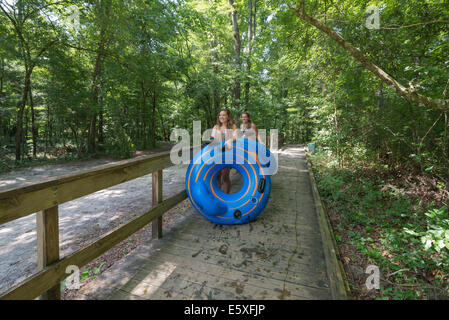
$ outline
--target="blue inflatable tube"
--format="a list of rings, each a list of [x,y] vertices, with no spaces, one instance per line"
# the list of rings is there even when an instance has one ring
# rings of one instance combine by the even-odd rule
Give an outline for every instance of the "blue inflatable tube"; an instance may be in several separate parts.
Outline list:
[[[197,212],[204,218],[216,224],[240,224],[252,221],[262,212],[268,202],[271,189],[271,179],[270,175],[277,166],[275,159],[267,147],[253,140],[244,138],[239,138],[230,149],[226,148],[224,142],[207,145],[195,154],[186,171],[186,190],[191,203]],[[223,168],[234,168],[242,175],[243,184],[240,190],[232,194],[225,193],[217,186],[217,175]]]

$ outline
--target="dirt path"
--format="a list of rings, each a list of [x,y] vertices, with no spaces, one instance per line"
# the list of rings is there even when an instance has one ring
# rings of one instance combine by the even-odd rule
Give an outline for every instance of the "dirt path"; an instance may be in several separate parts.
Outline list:
[[[59,219],[61,258],[87,245],[107,232],[131,220],[147,211],[152,206],[151,191],[151,174],[138,178],[65,203],[59,206]],[[37,264],[36,216],[33,214],[0,226],[0,293],[5,291],[11,286],[21,281],[36,272]],[[112,159],[97,159],[85,161],[78,161],[62,164],[41,166],[0,175],[0,191],[33,183],[55,176],[70,173],[78,172],[116,161]],[[183,190],[186,165],[178,165],[164,169],[163,182],[163,191],[164,199],[173,195]]]

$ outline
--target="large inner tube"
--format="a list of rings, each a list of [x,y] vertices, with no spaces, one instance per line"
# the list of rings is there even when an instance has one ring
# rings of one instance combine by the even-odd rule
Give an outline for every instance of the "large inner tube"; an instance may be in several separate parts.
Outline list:
[[[277,166],[275,159],[268,149],[262,144],[251,139],[241,138],[232,144],[232,149],[226,149],[224,142],[206,145],[195,154],[186,172],[186,190],[193,207],[202,217],[214,223],[221,224],[240,224],[252,221],[262,212],[268,201],[271,189],[271,177],[266,173],[273,172],[273,166]],[[240,173],[243,183],[241,189],[235,193],[229,194],[225,193],[218,188],[217,181],[217,174],[225,168],[234,168]]]

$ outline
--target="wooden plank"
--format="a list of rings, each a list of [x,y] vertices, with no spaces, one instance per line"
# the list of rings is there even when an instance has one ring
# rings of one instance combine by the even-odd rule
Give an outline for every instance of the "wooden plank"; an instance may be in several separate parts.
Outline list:
[[[184,296],[190,297],[193,299],[217,299],[224,300],[247,299],[251,298],[246,294],[250,293],[254,296],[254,291],[262,290],[258,288],[254,289],[247,285],[238,285],[243,288],[248,292],[236,294],[234,289],[231,284],[233,282],[222,278],[220,274],[212,275],[203,272],[199,272],[190,268],[185,268],[185,264],[180,264],[173,273],[166,274],[156,271],[161,264],[138,271],[134,278],[120,289],[150,299],[164,299],[176,297],[175,299]],[[162,278],[163,282],[152,281],[153,277]]]
[[[321,245],[321,238],[316,237],[319,235],[304,234],[300,235],[297,238],[293,236],[289,237],[280,237],[269,232],[261,233],[254,232],[248,233],[238,230],[232,230],[229,232],[222,231],[218,233],[213,230],[203,230],[196,228],[185,228],[179,236],[184,237],[191,237],[193,241],[203,241],[203,239],[210,239],[216,241],[220,241],[228,243],[238,243],[242,245],[246,243],[251,244],[256,244],[278,246],[288,249],[296,247],[297,243],[300,242],[302,248],[309,248],[315,250],[317,246]]]
[[[273,177],[273,181],[280,182],[298,167],[304,174],[288,181],[290,189],[272,189],[272,198],[260,217],[250,224],[231,226],[212,224],[194,213],[192,208],[186,212],[187,217],[159,242],[160,246],[154,250],[148,245],[148,253],[139,253],[135,261],[149,261],[131,276],[126,270],[114,270],[113,278],[122,272],[129,278],[119,284],[106,281],[104,285],[118,288],[117,298],[132,299],[129,293],[148,299],[169,299],[184,294],[194,299],[209,299],[226,298],[242,300],[247,299],[324,299],[335,298],[329,279],[320,225],[305,160],[301,150],[300,158],[285,157],[283,163],[285,170]]]
[[[278,279],[272,278],[269,274],[258,272],[247,272],[216,264],[212,260],[201,261],[186,254],[173,254],[164,250],[159,252],[144,265],[139,273],[132,279],[150,282],[152,277],[157,277],[162,266],[169,264],[176,266],[174,270],[170,275],[181,280],[203,284],[212,289],[217,289],[238,295],[230,299],[278,299],[284,287],[291,292],[290,299],[309,299],[326,298],[330,297],[330,290],[327,288],[321,288],[304,285],[286,280],[285,276]],[[161,287],[166,288],[170,288],[169,278],[167,275],[164,282],[161,282]],[[212,299],[205,296],[204,299]]]
[[[216,238],[193,234],[185,230],[171,237],[181,243],[188,245],[190,244],[196,248],[198,243],[199,244],[206,249],[219,252],[219,248],[223,246],[224,250],[226,250],[228,254],[235,253],[239,254],[239,250],[242,256],[249,256],[254,255],[255,257],[269,255],[275,252],[277,256],[287,256],[292,255],[296,250],[297,256],[302,258],[297,262],[303,264],[307,261],[311,262],[320,260],[319,255],[323,255],[321,240],[313,243],[305,244],[302,238],[296,246],[294,242],[288,245],[269,239],[262,239],[264,242],[256,240],[238,238],[234,239],[230,238]]]
[[[279,226],[266,223],[262,223],[257,220],[248,225],[243,225],[226,228],[222,228],[225,226],[217,226],[207,222],[203,224],[202,217],[193,216],[188,225],[183,226],[182,233],[189,233],[193,235],[204,237],[210,237],[219,240],[234,240],[242,242],[249,242],[256,243],[256,242],[286,245],[288,247],[299,241],[305,246],[309,246],[315,243],[321,243],[321,236],[317,230],[318,224],[315,229],[301,225],[296,227],[283,224]]]
[[[100,169],[96,169],[82,173],[55,179],[25,187],[0,193],[0,225],[36,212],[56,206],[60,204],[95,192],[139,177],[173,165],[171,162],[169,151],[161,154],[150,156],[144,159],[129,161],[119,165],[110,166]]]
[[[153,206],[155,206],[162,202],[162,198],[163,176],[162,177],[163,172],[162,169],[152,173],[152,202]],[[162,238],[162,216],[155,219],[152,223],[152,239],[158,239]]]
[[[115,230],[110,232],[99,240],[61,260],[48,266],[40,272],[21,283],[13,287],[0,297],[0,300],[33,299],[54,286],[68,276],[65,272],[67,266],[74,265],[82,267],[108,250],[127,238],[165,212],[187,198],[185,190],[174,196],[167,199],[141,216]]]
[[[326,259],[327,271],[331,287],[333,300],[347,300],[349,292],[350,292],[348,283],[344,269],[341,262],[338,257],[339,253],[338,248],[329,219],[322,205],[321,199],[315,179],[310,161],[307,158],[307,163],[309,171],[310,180],[312,185],[312,189],[317,213],[321,231],[324,251]]]
[[[246,237],[258,237],[277,237],[283,241],[289,241],[294,240],[296,236],[291,229],[294,228],[295,220],[291,219],[287,220],[283,219],[281,224],[277,225],[267,219],[258,217],[258,218],[249,224],[238,228],[236,227],[215,227],[210,223],[199,223],[191,228],[197,229],[194,232],[202,233],[206,233],[210,232],[215,234],[219,231],[223,236]],[[295,231],[299,234],[303,234],[305,238],[319,239],[320,236],[317,231],[318,222],[311,224],[307,224],[309,221],[299,217],[296,222],[299,223]],[[192,218],[200,221],[204,220],[204,218],[198,216]]]
[[[170,153],[167,151],[151,155],[140,157],[133,159],[129,159],[107,164],[102,165],[80,172],[80,173],[60,175],[53,177],[47,179],[38,183],[33,183],[29,185],[18,188],[11,186],[4,189],[0,192],[0,200],[5,199],[20,194],[43,189],[76,180],[80,178],[96,175],[113,171],[117,169],[123,169],[144,163],[148,164],[158,159],[169,157]]]
[[[286,276],[286,270],[290,270],[288,275],[292,282],[310,286],[316,286],[327,279],[325,262],[323,257],[318,261],[314,261],[310,264],[303,264],[294,255],[291,261],[292,254],[288,255],[281,254],[264,259],[258,256],[249,256],[250,251],[240,252],[231,248],[228,249],[229,253],[225,255],[220,254],[217,248],[213,249],[201,248],[192,248],[192,244],[183,244],[179,242],[168,243],[163,252],[188,257],[194,257],[201,261],[208,261],[215,264],[221,265],[234,270],[267,276],[273,279],[284,280]],[[272,254],[268,250],[266,254]]]
[[[36,214],[37,230],[37,250],[38,270],[42,270],[49,265],[58,261],[59,259],[59,230],[58,207],[57,206],[41,211]],[[41,300],[60,300],[60,285],[59,283],[53,287],[41,296]]]
[[[108,300],[146,300],[146,299],[139,296],[134,295],[119,289],[117,289],[113,294],[108,297]]]

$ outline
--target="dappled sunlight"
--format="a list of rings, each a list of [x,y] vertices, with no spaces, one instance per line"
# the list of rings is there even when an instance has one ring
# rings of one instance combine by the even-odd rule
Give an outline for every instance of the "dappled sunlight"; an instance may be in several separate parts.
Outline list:
[[[152,202],[152,174],[143,176],[73,200],[59,205],[59,237],[61,250],[60,255],[64,256],[85,247],[108,232],[128,222],[149,210]],[[32,268],[36,261],[36,215],[32,214],[22,218],[12,221],[0,226],[0,273],[1,277],[8,275],[8,281],[4,280],[0,281],[0,291],[21,277]],[[52,175],[68,174],[72,171],[91,170],[97,166],[90,167],[90,161],[82,164],[70,165],[56,165],[33,168],[20,173],[19,178],[12,173],[2,175],[0,186],[17,187],[47,180]],[[184,177],[186,165],[178,165],[164,169],[163,182],[163,197],[167,198],[184,189]],[[106,160],[93,160],[94,164],[100,162],[100,167]]]
[[[2,228],[4,229],[0,229],[0,238],[2,234],[4,234],[9,233],[13,231],[12,228]]]
[[[0,181],[0,191],[2,191],[3,187],[6,191],[7,187],[8,187],[13,185],[17,183],[22,181],[26,181],[26,178],[16,177],[8,179],[3,178]]]
[[[216,1],[88,1],[62,1],[0,0],[0,37],[7,45],[0,46],[0,221],[11,221],[0,226],[0,276],[21,277],[30,263],[19,259],[35,251],[36,215],[29,212],[44,209],[52,228],[58,222],[61,255],[82,248],[134,220],[135,224],[158,215],[156,224],[143,229],[146,237],[179,213],[166,209],[179,202],[197,212],[200,220],[213,210],[219,224],[249,222],[268,205],[265,214],[290,225],[318,212],[322,223],[321,210],[334,211],[335,219],[344,216],[347,230],[355,234],[363,227],[369,231],[356,239],[340,233],[339,244],[354,245],[354,259],[367,258],[373,263],[386,262],[381,268],[390,283],[379,293],[359,294],[361,298],[428,298],[414,281],[449,280],[447,261],[430,269],[403,262],[400,269],[410,269],[408,273],[393,269],[396,262],[378,257],[377,248],[367,249],[373,231],[386,231],[366,223],[387,212],[386,222],[393,228],[410,228],[403,240],[419,241],[428,228],[422,217],[431,206],[446,213],[449,196],[449,140],[448,13],[446,1],[299,1],[220,0]],[[217,174],[222,161],[231,157],[243,176],[235,178]],[[440,228],[432,234],[438,250],[449,249],[449,239]],[[410,209],[388,208],[397,199],[410,199]],[[246,146],[237,158],[231,147],[243,141]],[[194,154],[207,150],[208,164]],[[253,144],[272,148],[269,158],[263,148],[251,149]],[[327,200],[336,202],[329,207],[318,202]],[[423,256],[419,264],[435,263]],[[285,277],[281,297],[287,294]],[[136,288],[142,292],[154,292],[147,288]],[[191,171],[205,173],[204,179]],[[327,191],[318,196],[317,187]],[[187,169],[189,160],[198,159]],[[27,214],[26,219],[10,220]],[[316,174],[319,187],[313,183]]]
[[[17,249],[18,247],[23,246],[30,243],[36,244],[36,231],[34,231],[24,234],[18,236],[6,246],[4,246],[0,247],[0,257],[5,254]]]
[[[279,170],[283,169],[281,170],[286,170],[294,172],[308,173],[308,170],[300,169],[296,167],[292,167],[279,165],[278,168]]]
[[[120,190],[106,189],[101,191],[85,196],[86,197],[82,197],[87,200],[97,200],[102,198],[103,197],[119,197],[123,195],[123,194],[127,192],[127,190],[122,189]]]
[[[96,282],[94,290],[95,298],[126,299],[234,299],[241,300],[258,298],[263,299],[279,299],[320,298],[325,299],[331,297],[319,226],[313,203],[309,179],[303,174],[291,173],[295,164],[305,168],[305,159],[297,159],[283,157],[279,160],[285,168],[272,179],[285,186],[284,190],[272,190],[273,197],[262,214],[254,222],[240,225],[218,225],[209,223],[197,215],[192,207],[182,214],[182,220],[178,220],[171,230],[166,232],[163,239],[152,246],[142,246],[128,256],[125,263],[104,272],[101,282]],[[288,296],[282,297],[282,283],[285,279],[289,283]],[[116,289],[111,294],[108,290],[112,281]],[[117,274],[122,274],[121,278],[126,280],[117,284]],[[125,276],[125,271],[136,270]],[[82,293],[89,295],[89,290]],[[152,240],[148,239],[149,243],[154,244]]]
[[[20,260],[26,259],[26,257],[35,254],[36,240],[36,215],[34,214],[6,223],[0,226],[0,275],[9,268],[20,269],[23,267],[14,263]],[[0,292],[6,283],[0,282]]]
[[[37,262],[37,253],[36,230],[29,230],[22,233],[12,228],[12,232],[8,236],[2,235],[0,237],[0,292],[4,291],[7,288],[23,280],[36,270]]]
[[[132,294],[143,297],[147,298],[151,298],[151,295],[155,293],[163,284],[170,275],[174,272],[177,267],[175,263],[167,261],[147,271],[145,267],[136,275],[133,279],[140,282],[130,291],[128,291]]]

